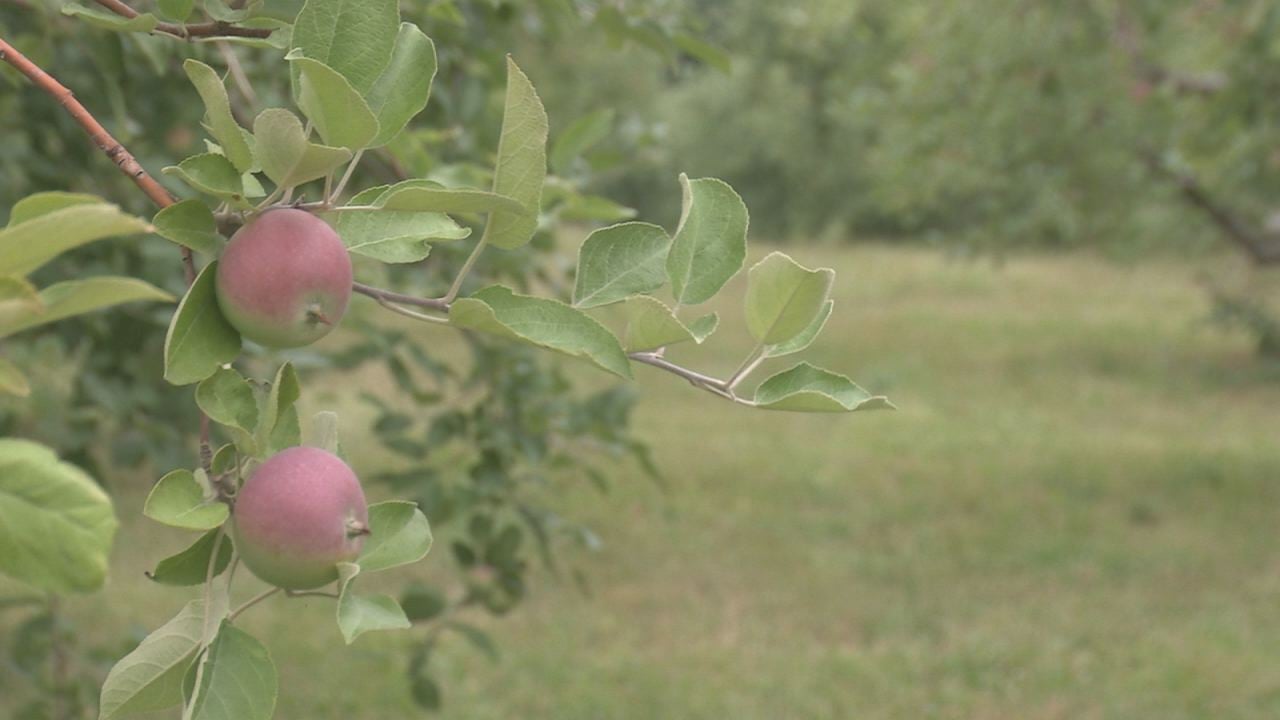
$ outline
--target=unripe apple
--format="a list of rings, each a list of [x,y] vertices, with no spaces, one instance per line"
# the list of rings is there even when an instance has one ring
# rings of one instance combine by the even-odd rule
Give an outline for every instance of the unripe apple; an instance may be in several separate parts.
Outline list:
[[[232,529],[235,546],[245,565],[262,581],[290,590],[313,589],[338,579],[337,563],[355,561],[363,547],[364,537],[369,534],[367,505],[358,479],[350,467],[335,455],[319,448],[299,446],[281,451],[258,466],[236,496],[232,516]]]
[[[279,208],[266,211],[236,232],[219,259],[216,278],[218,304],[227,320],[245,337],[268,347],[287,348],[305,346],[326,335],[341,319],[350,298],[353,275],[349,254],[335,231],[322,220],[305,211],[291,208]]]

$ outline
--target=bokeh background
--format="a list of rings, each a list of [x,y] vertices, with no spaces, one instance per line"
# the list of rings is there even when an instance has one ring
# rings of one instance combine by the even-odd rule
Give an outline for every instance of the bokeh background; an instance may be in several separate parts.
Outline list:
[[[432,517],[437,546],[421,566],[380,582],[417,604],[418,628],[343,645],[326,602],[304,598],[264,605],[245,619],[281,668],[280,718],[925,718],[1280,718],[1280,167],[1280,4],[1266,0],[801,0],[783,3],[760,0],[404,0],[401,10],[434,37],[442,63],[429,109],[390,149],[365,163],[356,186],[423,176],[483,186],[499,126],[504,54],[513,53],[538,87],[552,121],[554,175],[539,241],[521,253],[487,253],[478,272],[502,280],[526,275],[544,292],[562,292],[579,244],[592,227],[632,216],[672,227],[679,213],[678,172],[726,179],[751,208],[752,261],[780,247],[806,265],[836,268],[836,311],[812,358],[894,398],[899,411],[834,418],[749,412],[642,368],[635,383],[620,387],[588,366],[395,320],[359,300],[343,330],[306,352],[249,358],[259,372],[287,357],[304,369],[304,409],[340,411],[343,444],[373,497],[413,496]],[[191,595],[147,581],[143,572],[184,545],[182,534],[146,522],[138,510],[154,479],[194,458],[191,390],[164,386],[158,369],[168,309],[137,307],[62,324],[1,349],[34,375],[34,398],[0,405],[0,431],[46,441],[102,478],[123,522],[107,588],[46,613],[0,605],[0,716],[38,718],[50,646],[70,649],[77,703],[86,718],[106,668]],[[104,31],[59,15],[57,0],[0,0],[0,32],[67,84],[154,171],[202,148],[201,108],[180,69],[184,56],[224,67],[217,48]],[[93,191],[142,214],[150,209],[48,99],[0,69],[0,221],[16,198],[41,190]],[[45,273],[52,279],[110,268],[181,290],[173,247],[148,238],[83,249]],[[236,48],[254,91],[231,96],[246,117],[288,98],[279,51]],[[734,301],[717,302],[724,323],[713,344],[679,351],[687,365],[727,374],[752,347]],[[356,272],[400,287],[439,288],[460,258],[443,248],[422,267]],[[0,598],[22,592],[0,579]]]

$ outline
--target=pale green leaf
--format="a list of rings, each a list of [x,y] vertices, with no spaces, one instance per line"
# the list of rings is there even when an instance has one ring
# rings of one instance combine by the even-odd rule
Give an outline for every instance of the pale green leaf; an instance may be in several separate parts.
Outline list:
[[[223,240],[217,229],[215,218],[203,201],[193,198],[169,206],[156,213],[152,220],[156,233],[173,242],[201,253],[215,256],[222,250]]]
[[[688,306],[700,304],[709,300],[740,270],[745,260],[748,212],[740,197],[728,184],[713,178],[690,180],[682,173],[680,179],[683,195],[682,215],[667,258],[666,268],[677,304]]]
[[[201,662],[203,666],[198,674],[199,682],[190,711],[191,720],[270,720],[274,712],[278,691],[278,677],[267,648],[251,635],[224,619]]]
[[[254,121],[257,160],[265,174],[280,187],[291,187],[315,179],[324,177],[352,158],[350,150],[311,143],[307,140],[302,123],[291,111],[278,108],[263,110]]]
[[[678,33],[674,39],[677,47],[690,56],[704,63],[713,67],[727,75],[732,72],[732,59],[726,51],[688,33]]]
[[[633,218],[637,215],[636,210],[619,204],[607,198],[594,195],[586,195],[574,192],[566,197],[564,202],[557,210],[558,218],[564,221],[585,222],[616,222]]]
[[[655,298],[645,295],[637,295],[626,300],[624,307],[627,319],[624,345],[628,351],[646,351],[669,345],[692,341],[701,342],[674,314],[665,304]]]
[[[246,455],[256,455],[259,447],[255,437],[259,416],[258,400],[250,383],[234,369],[220,367],[214,374],[200,382],[195,393],[196,402],[209,419],[226,427],[240,452]]]
[[[0,337],[74,316],[129,302],[140,301],[156,301],[171,302],[174,298],[170,294],[139,279],[107,276],[56,283],[40,291],[39,298],[44,310],[36,314],[28,314],[0,324]]]
[[[508,77],[503,124],[499,143],[493,190],[497,194],[515,198],[527,211],[523,214],[494,213],[489,217],[482,241],[504,249],[514,249],[527,243],[536,231],[542,191],[546,173],[546,145],[548,133],[548,120],[540,99],[527,77],[512,60],[508,57]]]
[[[0,357],[0,394],[7,394],[23,397],[30,395],[30,386],[25,376],[17,366],[7,359]]]
[[[340,585],[340,595],[337,607],[337,622],[347,644],[351,644],[358,637],[366,632],[381,630],[404,629],[411,627],[411,623],[395,599],[387,595],[359,595],[352,590],[352,582],[361,569],[359,565],[351,563],[339,563]]]
[[[105,203],[102,199],[94,195],[56,191],[49,191],[30,195],[21,199],[15,203],[11,209],[9,217],[9,228],[36,217],[68,207],[79,205],[100,205]]]
[[[308,0],[296,17],[292,38],[294,53],[322,62],[347,79],[352,87],[363,95],[367,93],[391,61],[399,24],[399,5],[397,0]]]
[[[286,362],[278,369],[262,405],[255,434],[257,446],[264,457],[286,447],[300,444],[300,426],[295,405],[301,394],[301,388],[295,369],[291,363]]]
[[[148,232],[150,227],[145,220],[123,213],[116,206],[103,203],[75,204],[39,214],[19,224],[11,224],[0,232],[0,275],[27,275],[67,250],[104,238]],[[32,211],[29,205],[24,214]]]
[[[366,95],[369,107],[378,119],[379,132],[370,145],[376,147],[387,144],[407,125],[410,120],[424,109],[428,101],[437,68],[437,59],[434,44],[417,26],[409,23],[401,23],[390,61]]]
[[[182,681],[200,646],[205,613],[203,601],[194,600],[187,603],[179,614],[146,637],[141,644],[112,667],[102,687],[99,708],[99,720],[110,720],[138,713],[160,710],[179,704],[182,700]]]
[[[217,304],[215,282],[217,262],[204,267],[175,312],[168,329],[165,341],[165,380],[176,385],[185,385],[197,382],[210,376],[222,365],[232,361],[240,354],[241,342],[239,334],[224,318]]]
[[[28,317],[43,313],[45,309],[35,286],[24,278],[13,276],[0,276],[0,329],[21,322],[27,322]]]
[[[419,561],[426,556],[432,546],[432,533],[426,517],[415,503],[403,501],[389,501],[371,505],[368,509],[371,534],[367,537],[358,563],[363,572],[373,572]]]
[[[573,295],[574,307],[587,308],[605,305],[660,288],[666,281],[664,266],[671,239],[661,227],[647,223],[631,222],[595,230],[584,242],[579,249],[577,273]]]
[[[430,251],[429,243],[462,239],[470,235],[470,230],[442,213],[377,210],[335,210],[318,214],[330,223],[351,252],[389,263],[417,262],[425,258]]]
[[[193,586],[205,583],[207,576],[215,539],[220,537],[218,557],[214,563],[213,575],[216,577],[225,571],[231,560],[233,546],[230,537],[218,529],[214,529],[207,532],[191,546],[176,554],[160,561],[154,571],[146,573],[149,579],[162,584],[174,586]]]
[[[0,572],[41,590],[55,593],[90,592],[100,587],[105,579],[109,554],[117,526],[110,498],[83,470],[60,460],[51,449],[30,441],[15,439],[0,439],[0,549]]]
[[[550,155],[550,164],[557,174],[564,175],[568,172],[572,163],[589,149],[607,137],[611,131],[615,120],[615,113],[612,107],[591,112],[577,119],[558,135],[552,147]]]
[[[366,148],[377,135],[379,128],[378,121],[361,95],[342,75],[322,62],[292,53],[285,58],[300,70],[298,105],[327,145],[355,150]]]
[[[477,189],[412,186],[402,187],[403,183],[385,190],[375,204],[387,210],[424,211],[450,213],[474,213],[501,212],[517,215],[526,214],[526,209],[515,199]]]
[[[800,363],[767,379],[756,390],[754,401],[761,409],[807,412],[850,412],[864,410],[895,409],[885,396],[873,396],[846,377],[805,363]]]
[[[130,19],[96,7],[88,7],[76,4],[67,4],[60,9],[64,15],[75,17],[95,26],[118,32],[131,32],[148,33],[153,31],[159,23],[158,19],[152,13],[142,13]]]
[[[572,356],[589,360],[609,372],[628,379],[632,377],[630,364],[617,339],[611,332],[584,312],[555,300],[519,295],[502,286],[490,286],[467,298],[455,301],[449,313],[450,322],[459,327],[481,331],[520,340]]]
[[[816,338],[820,334],[832,312],[834,304],[834,300],[828,300],[823,306],[819,313],[809,325],[802,331],[788,340],[774,345],[767,345],[764,349],[763,353],[765,357],[778,357],[796,353],[806,349]]]
[[[253,167],[253,155],[242,129],[232,114],[229,99],[221,78],[210,66],[193,59],[187,59],[183,65],[184,70],[203,101],[206,108],[205,120],[211,133],[221,146],[224,155],[236,168],[241,174],[247,172]]]
[[[709,336],[715,332],[719,325],[719,317],[717,313],[712,313],[699,317],[687,323],[687,327],[697,343],[703,343]]]
[[[227,200],[241,206],[245,203],[246,193],[241,173],[225,156],[215,153],[206,153],[187,158],[177,165],[163,168],[162,173],[176,177],[197,191]]]
[[[783,253],[774,251],[749,270],[745,305],[747,325],[753,337],[763,344],[774,345],[791,339],[807,329],[820,314],[827,301],[834,279],[834,271],[826,268],[814,270],[805,268]]]
[[[184,469],[176,469],[163,476],[151,490],[144,504],[143,514],[158,522],[175,527],[194,530],[208,530],[217,527],[228,519],[229,508],[200,483],[191,471]]]
[[[157,0],[157,6],[160,11],[161,15],[169,19],[180,23],[185,22],[192,12],[195,4],[195,0]]]

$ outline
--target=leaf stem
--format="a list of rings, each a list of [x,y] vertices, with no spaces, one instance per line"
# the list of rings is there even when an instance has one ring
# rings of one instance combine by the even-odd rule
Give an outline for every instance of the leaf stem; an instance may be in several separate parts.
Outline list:
[[[376,299],[384,300],[404,305],[410,305],[438,310],[444,312],[448,312],[451,303],[443,299],[431,298],[424,298],[382,289],[356,282],[353,285],[353,291]]]
[[[765,360],[765,356],[763,352],[763,343],[755,347],[735,372],[730,377],[725,383],[724,388],[730,392]]]
[[[380,305],[389,310],[398,314],[418,320],[438,324],[448,325],[449,321],[445,318],[441,318],[421,313],[398,306],[387,300],[380,297],[375,297],[376,302]]]
[[[356,152],[349,163],[344,174],[332,194],[326,194],[324,202],[328,205],[332,205],[333,201],[342,193],[352,176],[365,150],[361,149]]]
[[[228,620],[233,621],[241,614],[253,606],[277,593],[281,591],[281,588],[274,587],[260,593],[244,603],[228,614]]]
[[[460,290],[465,279],[487,245],[486,239],[482,237],[475,247],[470,255],[464,263],[458,274],[446,295],[441,299],[450,304],[457,297]]]

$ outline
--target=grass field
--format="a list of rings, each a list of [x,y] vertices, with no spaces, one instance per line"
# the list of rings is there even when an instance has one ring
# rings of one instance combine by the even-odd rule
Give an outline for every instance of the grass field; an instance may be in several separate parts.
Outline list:
[[[458,641],[437,659],[449,718],[750,718],[1222,719],[1280,718],[1280,372],[1255,362],[1247,339],[1204,323],[1208,307],[1188,265],[1170,263],[1128,268],[1081,256],[1011,260],[1003,266],[948,262],[930,251],[862,248],[798,248],[798,258],[838,269],[837,312],[809,358],[892,396],[901,410],[844,417],[761,413],[719,402],[653,370],[637,370],[644,397],[637,424],[669,478],[664,492],[631,468],[621,468],[608,497],[587,486],[567,486],[560,507],[597,528],[607,545],[578,559],[592,581],[592,596],[540,573],[527,606],[488,627],[502,646],[496,665]],[[324,601],[271,602],[245,618],[267,642],[283,676],[278,718],[368,720],[417,716],[405,688],[403,648],[414,635],[371,635],[345,650]],[[69,604],[95,635],[168,616],[188,595],[145,584],[141,571],[180,545],[180,537],[142,522],[139,495],[122,499],[124,526],[108,591]],[[719,374],[731,368],[748,347],[737,302],[720,307],[726,323],[713,349],[680,350],[675,357]],[[448,555],[441,550],[416,572],[440,575]]]

